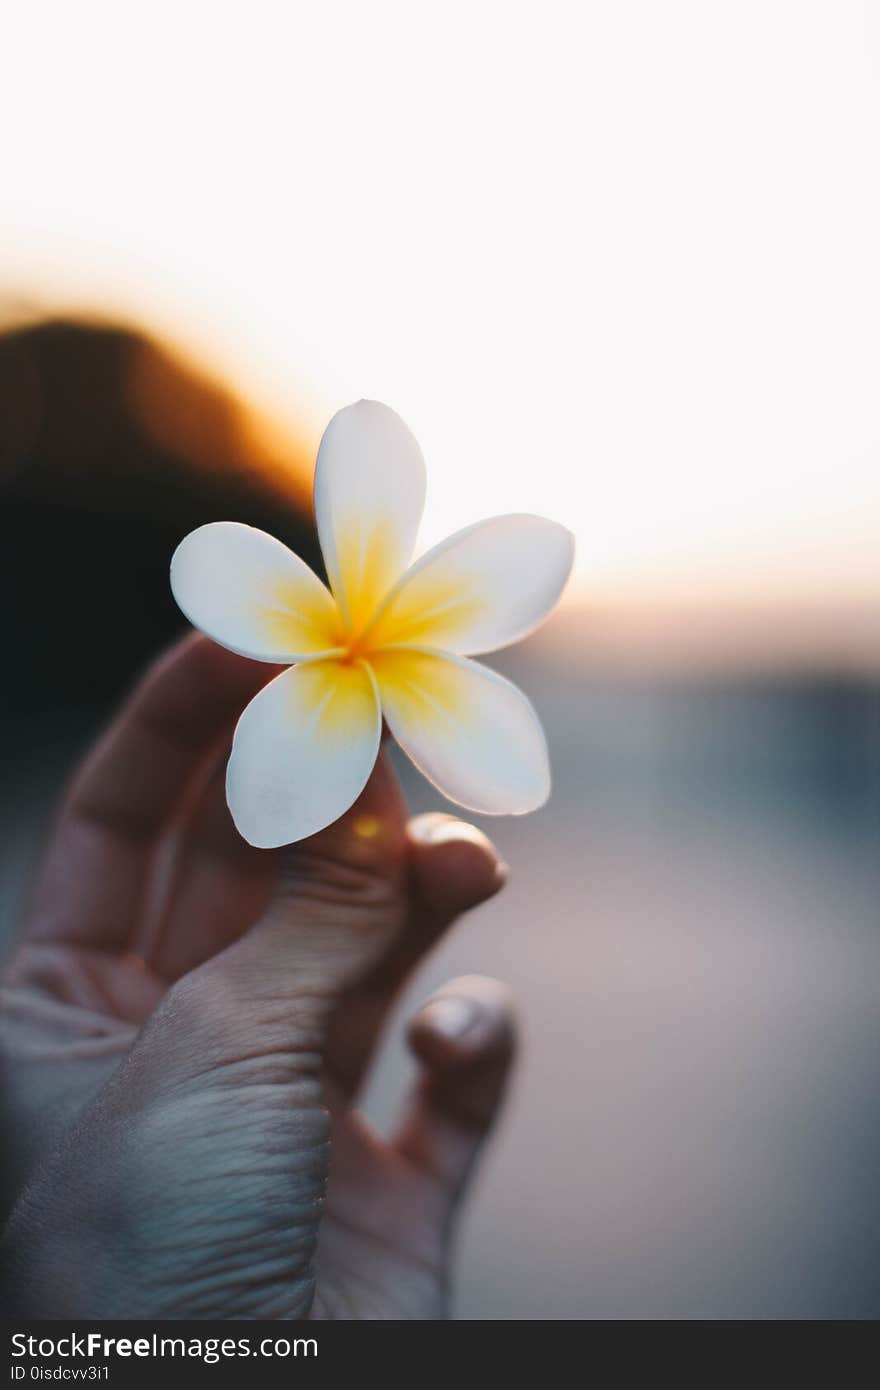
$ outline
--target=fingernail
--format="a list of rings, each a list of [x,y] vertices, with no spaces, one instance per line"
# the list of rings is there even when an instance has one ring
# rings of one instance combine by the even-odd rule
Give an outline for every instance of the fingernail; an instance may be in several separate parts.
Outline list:
[[[429,1002],[422,1012],[423,1019],[429,1023],[432,1030],[451,1041],[460,1041],[478,1022],[482,1012],[472,1000],[461,997],[447,996]]]
[[[440,844],[455,841],[464,841],[491,849],[491,844],[483,832],[471,824],[446,815],[431,813],[415,818],[412,824],[412,833],[424,844]]]

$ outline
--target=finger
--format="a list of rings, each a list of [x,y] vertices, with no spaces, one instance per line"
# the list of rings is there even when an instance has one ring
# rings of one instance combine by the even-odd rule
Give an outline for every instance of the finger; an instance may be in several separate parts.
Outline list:
[[[165,980],[175,980],[226,947],[257,921],[270,901],[280,868],[278,852],[257,849],[244,840],[235,828],[226,802],[225,781],[226,749],[197,800],[189,819],[165,915],[159,929],[152,958],[153,967]]]
[[[195,634],[176,645],[150,669],[84,763],[67,793],[27,915],[26,926],[31,935],[42,939],[62,939],[104,947],[136,946],[149,902],[150,873],[159,841],[179,808],[190,785],[249,698],[275,672],[275,668],[242,659]]]
[[[414,818],[409,824],[415,904],[420,920],[419,933],[431,937],[436,930],[436,924],[447,924],[462,912],[494,895],[507,879],[507,867],[494,845],[480,829],[456,817],[439,813],[429,813]]]
[[[208,1044],[232,1055],[242,1046],[251,1054],[283,1052],[315,1066],[322,1066],[329,1019],[342,996],[366,973],[405,925],[407,866],[405,803],[389,762],[382,753],[364,791],[349,812],[329,828],[278,852],[279,877],[271,900],[257,922],[236,941],[183,978],[171,993],[169,1008],[192,1026],[206,1031]]]
[[[515,1028],[513,1001],[507,988],[494,979],[467,975],[447,984],[427,1001],[413,1019],[409,1031],[410,1046],[423,1067],[393,1142],[399,1154],[434,1180],[446,1198],[445,1208],[437,1216],[447,1221],[458,1199],[500,1107],[514,1054]]]
[[[493,896],[506,881],[507,869],[490,840],[477,828],[448,814],[431,813],[412,818],[407,828],[410,903],[406,930],[390,944],[389,950],[368,975],[341,1003],[332,1022],[327,1047],[327,1064],[344,1096],[351,1097],[362,1081],[395,998],[408,976],[451,926],[464,913]]]

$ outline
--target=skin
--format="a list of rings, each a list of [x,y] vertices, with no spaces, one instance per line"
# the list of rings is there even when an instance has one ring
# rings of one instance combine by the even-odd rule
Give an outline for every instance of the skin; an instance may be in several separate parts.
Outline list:
[[[357,1094],[394,997],[425,954],[459,915],[497,892],[506,872],[491,844],[477,829],[445,815],[407,819],[404,801],[384,755],[356,806],[334,826],[284,851],[257,851],[237,837],[224,804],[222,764],[236,714],[276,669],[245,661],[194,635],[178,645],[149,672],[77,774],[61,809],[4,988],[2,1064],[14,1203],[5,1238],[9,1312],[40,1317],[440,1318],[447,1313],[451,1233],[466,1180],[499,1105],[513,1051],[513,1013],[506,989],[491,979],[468,976],[445,985],[411,1020],[408,1037],[419,1068],[395,1131],[386,1139],[356,1109]]]

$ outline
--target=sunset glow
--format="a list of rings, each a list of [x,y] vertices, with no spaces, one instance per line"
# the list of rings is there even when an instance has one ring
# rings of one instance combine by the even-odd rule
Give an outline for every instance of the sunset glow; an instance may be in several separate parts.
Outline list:
[[[1,286],[14,299],[123,313],[191,348],[313,447],[333,410],[361,395],[391,402],[423,443],[433,487],[421,543],[429,544],[476,518],[511,510],[555,516],[577,533],[579,590],[608,598],[865,599],[878,593],[880,512],[880,31],[878,12],[854,3],[775,3],[745,4],[443,5],[430,25],[421,6],[156,6],[133,41],[131,12],[113,5],[28,6],[16,15],[0,101],[5,138],[0,208]]]

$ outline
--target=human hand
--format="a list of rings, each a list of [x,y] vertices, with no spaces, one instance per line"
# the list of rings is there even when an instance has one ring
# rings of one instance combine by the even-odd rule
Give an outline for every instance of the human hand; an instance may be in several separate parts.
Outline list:
[[[511,1006],[502,986],[469,976],[447,985],[414,1016],[408,1033],[420,1073],[392,1139],[383,1139],[353,1105],[393,997],[420,959],[457,915],[492,895],[503,882],[503,866],[482,833],[445,815],[407,820],[402,795],[383,756],[358,804],[336,825],[284,851],[257,851],[237,836],[227,812],[219,763],[238,711],[274,670],[242,660],[197,636],[184,640],[151,671],[79,772],[61,812],[4,990],[3,1055],[7,1133],[12,1134],[20,1191],[6,1236],[7,1271],[15,1313],[47,1317],[435,1318],[445,1313],[451,1226],[466,1178],[500,1101],[514,1045]]]

